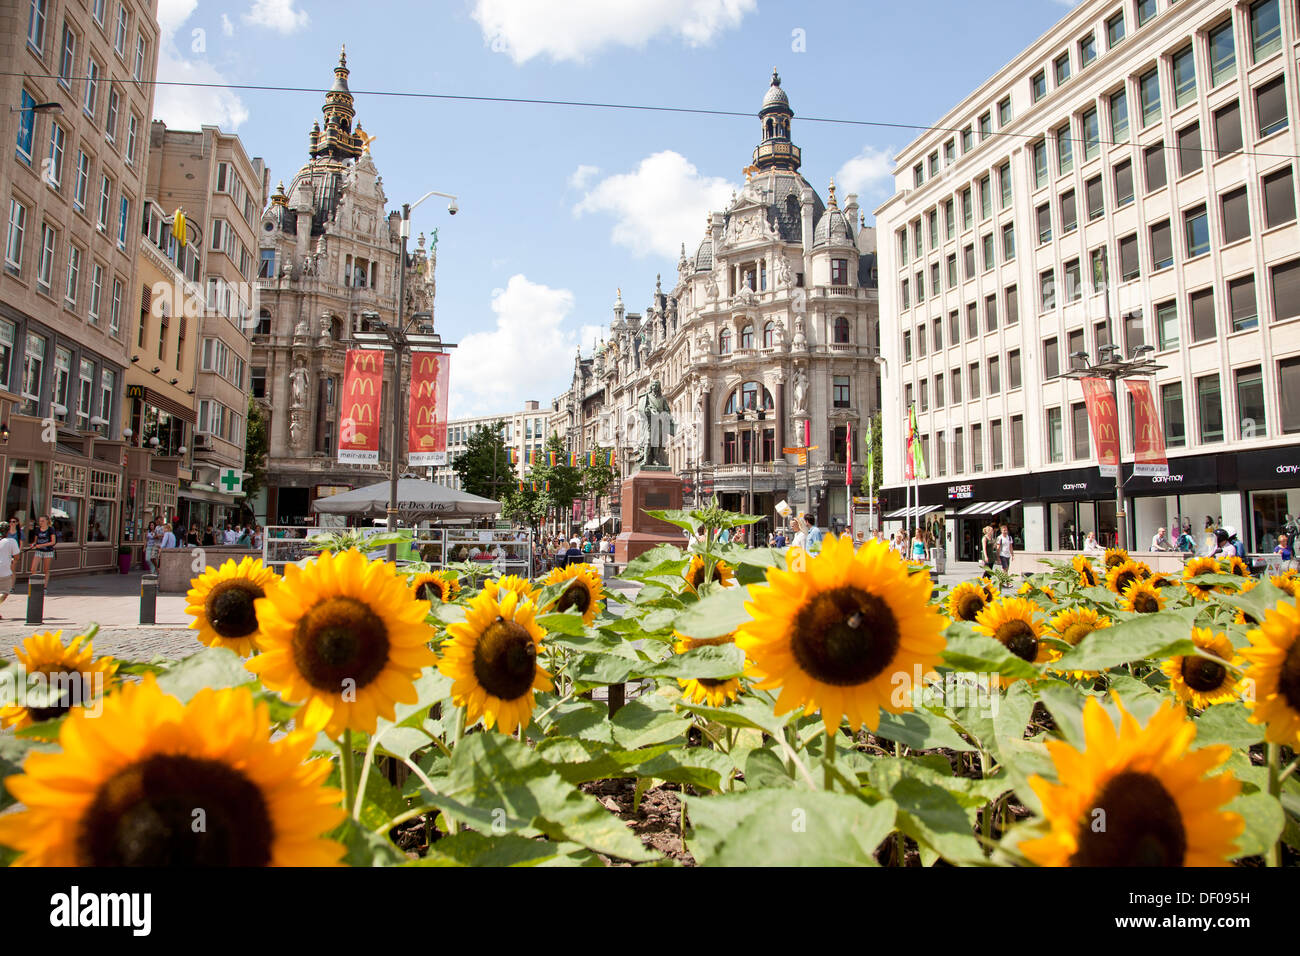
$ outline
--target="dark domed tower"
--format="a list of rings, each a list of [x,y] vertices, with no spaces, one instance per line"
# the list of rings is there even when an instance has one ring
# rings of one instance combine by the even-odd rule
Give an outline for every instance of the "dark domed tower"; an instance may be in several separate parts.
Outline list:
[[[760,170],[779,169],[797,172],[801,162],[801,150],[792,143],[790,136],[793,113],[778,74],[774,68],[771,84],[764,97],[759,114],[762,130],[762,139],[753,154],[753,164]]]

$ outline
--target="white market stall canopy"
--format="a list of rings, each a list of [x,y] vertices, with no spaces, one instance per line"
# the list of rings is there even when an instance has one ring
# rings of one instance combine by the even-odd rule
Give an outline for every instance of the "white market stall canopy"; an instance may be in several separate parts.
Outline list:
[[[405,478],[399,480],[396,507],[401,518],[409,523],[425,520],[485,515],[499,513],[502,505],[497,501],[481,497],[421,479]],[[318,499],[312,503],[312,509],[319,513],[369,516],[374,515],[386,516],[389,503],[390,483],[386,481]]]

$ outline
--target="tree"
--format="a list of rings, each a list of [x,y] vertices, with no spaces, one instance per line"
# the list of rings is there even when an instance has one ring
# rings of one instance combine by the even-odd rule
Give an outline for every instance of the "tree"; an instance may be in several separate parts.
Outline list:
[[[504,422],[499,420],[491,426],[478,425],[466,441],[466,450],[456,458],[453,468],[460,480],[461,488],[469,493],[502,501],[505,493],[515,483],[514,470],[503,438]]]
[[[242,510],[252,512],[251,505],[252,499],[264,488],[266,463],[269,447],[266,420],[260,404],[250,396],[248,403],[244,470],[248,476],[243,481],[243,489],[245,496]]]
[[[513,521],[529,525],[535,536],[539,535],[541,523],[545,518],[550,506],[550,500],[542,490],[534,491],[529,483],[525,483],[522,489],[516,487],[506,491],[502,500],[503,506],[503,516]]]
[[[870,422],[870,428],[871,442],[868,451],[872,465],[871,472],[874,477],[874,487],[868,487],[867,471],[864,471],[861,487],[864,493],[870,496],[880,489],[883,479],[883,449],[881,413],[877,411],[873,416]]]
[[[581,477],[583,497],[593,497],[599,499],[611,493],[611,488],[617,477],[617,473],[604,457],[603,452],[598,454],[594,464],[587,464],[583,466]]]

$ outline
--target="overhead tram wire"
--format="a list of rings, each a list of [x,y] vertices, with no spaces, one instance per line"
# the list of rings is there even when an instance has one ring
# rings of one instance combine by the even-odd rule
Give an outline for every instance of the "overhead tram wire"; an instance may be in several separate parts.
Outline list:
[[[571,100],[389,90],[351,90],[353,96],[390,97],[500,104],[510,104],[669,113],[751,119],[755,116],[752,111],[710,109],[699,107],[667,106]],[[253,92],[328,94],[328,88],[161,80],[133,80],[128,81],[144,85]],[[940,132],[959,134],[966,132],[968,127],[948,127],[936,125],[828,117],[800,116],[800,122],[893,129],[916,130],[923,133]],[[1194,150],[1163,142],[1159,145],[1166,152],[1200,153],[1216,158],[1231,155],[1300,160],[1300,154],[1251,151],[1243,148],[1226,152],[1205,147]],[[986,138],[1007,137],[1032,142],[1045,139],[1052,132],[1013,132],[998,130],[989,132]],[[65,76],[4,70],[0,75],[59,80],[69,83],[89,79],[86,75]],[[1097,146],[1138,145],[1131,137],[1121,141],[1097,140]],[[1081,137],[1065,137],[1072,143],[1087,145]]]

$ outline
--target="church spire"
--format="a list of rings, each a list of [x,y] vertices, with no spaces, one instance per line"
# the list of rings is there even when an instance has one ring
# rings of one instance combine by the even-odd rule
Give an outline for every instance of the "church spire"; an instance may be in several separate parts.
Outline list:
[[[779,169],[794,171],[799,168],[801,161],[801,151],[791,140],[791,124],[793,113],[787,96],[781,85],[781,78],[774,67],[769,88],[764,97],[759,113],[761,128],[761,140],[753,155],[753,166],[760,170]]]
[[[348,85],[349,70],[347,66],[345,46],[341,46],[338,64],[334,69],[334,83],[326,95],[322,111],[324,118],[323,129],[312,128],[309,153],[313,159],[323,156],[338,160],[354,159],[360,156],[365,146],[364,138],[353,131],[353,121],[355,117],[354,101]]]

